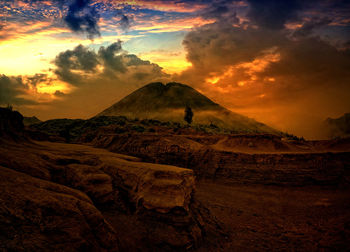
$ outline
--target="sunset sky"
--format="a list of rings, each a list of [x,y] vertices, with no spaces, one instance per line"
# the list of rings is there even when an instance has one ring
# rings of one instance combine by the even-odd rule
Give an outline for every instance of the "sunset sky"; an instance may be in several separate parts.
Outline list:
[[[0,0],[0,106],[11,104],[26,116],[36,116],[42,120],[57,118],[90,118],[136,89],[153,81],[177,81],[191,86],[223,106],[284,131],[311,138],[319,137],[319,124],[328,117],[338,117],[350,110],[350,1],[338,0],[304,1],[300,0],[188,1],[154,1],[138,0],[132,1],[76,0],[67,1],[51,0],[6,1]]]

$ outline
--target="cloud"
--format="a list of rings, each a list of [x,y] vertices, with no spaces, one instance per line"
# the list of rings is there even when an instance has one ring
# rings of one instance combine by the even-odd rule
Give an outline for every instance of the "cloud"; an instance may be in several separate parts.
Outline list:
[[[157,75],[161,76],[165,75],[162,71],[161,67],[148,61],[145,61],[132,54],[127,54],[127,52],[122,49],[122,41],[113,43],[106,47],[101,45],[97,52],[82,45],[77,46],[72,50],[67,50],[58,54],[53,62],[57,68],[53,71],[60,79],[74,86],[80,86],[90,80],[98,78],[99,79],[110,79],[115,80],[130,74],[130,72],[140,71],[140,73],[135,73],[139,80],[141,76],[146,76]]]
[[[247,15],[250,20],[260,26],[265,28],[274,29],[283,29],[286,22],[293,19],[297,18],[298,11],[302,9],[301,1],[297,0],[285,0],[281,1],[277,0],[248,0],[250,6],[249,11]]]
[[[121,5],[132,5],[136,8],[137,8],[160,11],[165,12],[172,12],[189,13],[197,11],[202,9],[206,7],[206,3],[204,0],[203,2],[199,1],[191,0],[192,1],[184,0],[177,1],[169,0],[155,0],[151,1],[147,0],[136,0],[132,1],[126,0],[113,1],[105,0],[101,0],[101,2],[107,2],[114,7],[118,7]]]
[[[120,40],[107,46],[102,46],[95,51],[85,46],[80,45],[71,50],[67,50],[58,54],[53,62],[55,67],[52,71],[58,79],[52,81],[53,83],[60,82],[68,83],[69,88],[63,89],[57,89],[58,84],[47,87],[49,89],[50,101],[46,100],[35,107],[21,106],[20,111],[27,115],[36,115],[43,119],[56,118],[86,118],[94,116],[131,92],[151,82],[170,82],[170,76],[162,71],[161,67],[149,61],[141,59],[135,55],[129,54],[123,49]],[[37,75],[32,77],[33,84],[40,79],[41,75]]]
[[[112,73],[117,72],[123,72],[122,73],[126,71],[126,68],[123,61],[123,56],[119,54],[122,50],[121,41],[120,41],[113,43],[107,47],[102,46],[98,51],[98,56],[102,62],[104,67],[104,71],[106,75],[114,76],[113,75],[115,74]]]
[[[350,73],[348,69],[350,62],[350,51],[345,49],[338,49],[315,34],[313,30],[330,23],[329,19],[311,19],[294,32],[293,37],[282,27],[289,18],[281,18],[276,26],[270,24],[271,20],[258,20],[260,25],[256,27],[252,23],[238,26],[226,25],[220,19],[215,23],[196,28],[187,34],[183,42],[184,47],[187,53],[187,60],[193,65],[173,79],[192,85],[217,102],[235,111],[255,118],[282,130],[312,138],[319,137],[317,130],[318,123],[331,115],[336,116],[345,113],[350,106],[350,85]],[[299,8],[293,6],[295,14]]]
[[[47,82],[48,80],[48,78],[47,74],[45,74],[39,73],[41,74],[36,74],[32,76],[29,76],[25,79],[27,79],[28,84],[34,87],[35,87],[40,83]]]
[[[236,10],[240,3],[242,2],[236,1],[218,0],[220,1],[214,1],[210,4],[206,6],[206,8],[200,11],[200,14],[203,18],[213,20],[217,20],[215,21],[220,22],[222,21],[226,23],[234,24],[238,24],[240,21],[238,17],[237,16]]]
[[[99,63],[96,53],[87,49],[85,46],[79,45],[72,50],[68,50],[64,52],[59,53],[56,57],[53,63],[57,66],[55,73],[60,79],[73,85],[79,85],[82,81],[79,73],[75,73],[72,71],[76,70],[86,72],[95,72],[96,68]]]
[[[74,0],[70,5],[66,16],[64,20],[70,29],[75,32],[81,32],[86,33],[89,39],[100,36],[100,33],[98,25],[99,15],[94,6],[90,5],[91,0]]]
[[[120,25],[123,30],[128,30],[130,27],[130,23],[129,18],[125,15],[123,13],[119,22]]]
[[[24,84],[21,77],[9,77],[5,75],[0,75],[0,105],[8,105],[6,104],[15,105],[21,105],[36,104],[36,102],[32,100],[21,97],[22,96],[26,94],[26,89],[27,91],[28,86]]]
[[[207,72],[213,72],[222,70],[222,66],[232,65],[240,62],[253,60],[262,50],[268,49],[276,44],[282,44],[287,40],[280,33],[273,31],[257,29],[249,27],[246,29],[239,27],[233,27],[229,24],[224,25],[216,23],[203,26],[194,30],[186,35],[183,44],[187,53],[187,58],[196,68],[200,68]]]
[[[58,90],[56,90],[54,94],[55,96],[60,97],[66,96],[64,95],[66,94]]]
[[[329,24],[332,22],[332,19],[325,17],[321,18],[317,17],[318,18],[314,18],[304,23],[303,24],[300,28],[298,28],[293,32],[293,36],[296,38],[305,37],[309,36],[313,34],[314,30],[320,28]]]

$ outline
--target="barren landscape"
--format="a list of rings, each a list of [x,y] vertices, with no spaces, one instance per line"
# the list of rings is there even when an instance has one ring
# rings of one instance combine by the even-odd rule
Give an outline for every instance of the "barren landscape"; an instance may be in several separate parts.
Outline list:
[[[350,0],[106,0],[0,0],[0,252],[20,251],[125,252],[191,251],[196,252],[264,251],[350,251]]]
[[[156,132],[135,134],[128,132],[110,134],[120,125],[111,125],[97,129],[95,137],[84,143],[85,137],[80,138],[80,144],[64,143],[62,138],[49,137],[45,134],[24,128],[21,114],[5,109],[1,109],[1,145],[0,149],[1,183],[1,249],[18,251],[60,249],[105,251],[172,250],[219,251],[264,250],[345,250],[349,247],[350,224],[349,156],[348,141],[288,141],[272,135],[218,135],[199,132],[189,128],[179,129],[175,135],[169,135],[170,126],[155,126]],[[62,143],[32,140],[29,136],[61,140]]]

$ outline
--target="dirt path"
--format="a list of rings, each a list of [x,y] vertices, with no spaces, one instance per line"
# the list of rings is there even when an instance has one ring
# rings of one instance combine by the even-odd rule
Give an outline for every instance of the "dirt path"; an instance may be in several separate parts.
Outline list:
[[[217,244],[218,248],[203,247],[200,251],[307,251],[329,250],[346,251],[350,248],[350,190],[313,187],[305,187],[299,188],[256,185],[226,185],[205,181],[197,183],[197,197],[223,224],[228,236],[225,240]]]

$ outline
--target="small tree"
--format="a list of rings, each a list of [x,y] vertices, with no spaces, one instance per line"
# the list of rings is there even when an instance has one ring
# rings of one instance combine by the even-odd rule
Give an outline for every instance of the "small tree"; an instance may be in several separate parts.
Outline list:
[[[184,120],[189,124],[191,124],[193,115],[192,109],[188,106],[187,105],[185,109],[185,113]]]

